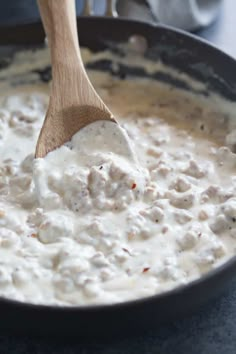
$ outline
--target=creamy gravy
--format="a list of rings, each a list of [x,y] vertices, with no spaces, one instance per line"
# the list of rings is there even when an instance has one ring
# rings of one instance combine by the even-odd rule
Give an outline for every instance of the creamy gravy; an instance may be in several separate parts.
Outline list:
[[[79,305],[119,302],[156,294],[189,282],[223,263],[236,253],[236,156],[230,150],[236,143],[236,133],[232,131],[228,116],[209,100],[194,98],[189,94],[174,89],[166,85],[145,80],[131,80],[123,81],[103,73],[90,72],[91,78],[97,90],[129,135],[141,166],[127,159],[113,139],[109,139],[111,126],[107,131],[108,146],[104,145],[100,133],[101,121],[85,128],[74,136],[71,142],[49,154],[43,159],[34,159],[33,155],[37,138],[46,110],[48,99],[48,86],[37,84],[11,89],[7,95],[2,93],[0,119],[0,295],[17,300],[42,304]]]

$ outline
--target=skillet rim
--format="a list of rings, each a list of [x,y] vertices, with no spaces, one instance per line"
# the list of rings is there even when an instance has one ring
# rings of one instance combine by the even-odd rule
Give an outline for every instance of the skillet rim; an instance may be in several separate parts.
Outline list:
[[[98,312],[111,311],[130,308],[147,304],[159,302],[164,299],[170,299],[188,292],[195,288],[198,289],[206,284],[208,284],[210,280],[214,281],[223,276],[236,269],[236,254],[223,263],[207,272],[202,276],[185,284],[176,286],[172,289],[153,295],[136,299],[121,302],[105,304],[79,305],[57,305],[37,304],[15,300],[1,296],[0,297],[0,304],[12,305],[29,310],[33,310],[37,312],[42,310],[50,312],[71,313]],[[91,17],[87,16],[77,18],[78,23],[86,21],[92,22],[101,21],[111,22],[118,21],[127,25],[129,24],[139,26],[141,25],[153,30],[157,28],[161,30],[166,30],[171,33],[188,39],[203,45],[204,48],[229,61],[236,66],[236,61],[233,57],[205,39],[201,38],[194,34],[162,24],[149,23],[144,21],[128,19],[126,18],[109,18],[102,16],[95,16]],[[2,32],[13,31],[13,36],[16,31],[28,31],[32,26],[38,33],[38,43],[28,42],[29,46],[42,44],[44,40],[44,33],[40,21],[31,22],[26,21],[20,25],[0,26],[0,50],[2,45],[16,45],[18,44],[25,45],[25,43],[13,42],[4,41],[8,38],[1,41]],[[233,274],[229,277],[233,278]]]

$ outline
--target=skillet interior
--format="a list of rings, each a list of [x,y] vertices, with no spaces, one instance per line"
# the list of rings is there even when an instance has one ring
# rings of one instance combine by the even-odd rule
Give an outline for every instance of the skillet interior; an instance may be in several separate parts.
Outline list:
[[[17,332],[29,332],[42,334],[53,333],[74,334],[78,336],[92,336],[125,335],[134,333],[191,312],[223,290],[230,281],[236,268],[236,257],[227,263],[188,285],[174,289],[170,292],[144,299],[114,305],[74,308],[30,305],[4,299],[0,300],[1,321],[0,326],[3,329],[13,330]],[[225,54],[203,42],[189,35],[161,26],[155,26],[135,21],[98,18],[81,18],[78,22],[81,44],[95,51],[108,48],[121,56],[126,55],[119,46],[118,42],[126,42],[131,35],[136,34],[142,35],[147,39],[148,45],[147,57],[155,62],[160,58],[165,63],[180,71],[188,74],[206,84],[204,90],[199,90],[199,94],[209,95],[209,91],[214,91],[233,101],[236,99],[236,62]],[[2,71],[10,62],[11,54],[20,47],[34,47],[43,43],[44,36],[41,24],[28,24],[23,26],[6,28],[0,28],[0,44],[8,47],[2,48],[3,55],[0,64]],[[185,90],[191,90],[185,81],[177,80],[170,76],[157,72],[150,76],[155,79],[171,83]],[[121,65],[115,75],[149,76],[140,68],[133,68],[129,66]],[[99,61],[90,65],[90,68],[112,71],[112,63]],[[46,68],[41,73],[41,78],[46,81],[50,78],[50,70]],[[97,33],[96,38],[93,33]]]

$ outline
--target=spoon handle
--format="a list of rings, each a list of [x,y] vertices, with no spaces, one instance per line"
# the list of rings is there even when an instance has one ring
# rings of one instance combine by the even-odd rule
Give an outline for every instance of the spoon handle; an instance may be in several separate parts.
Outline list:
[[[91,93],[95,93],[85,71],[80,52],[77,30],[75,4],[75,0],[38,0],[38,3],[42,20],[48,40],[51,53],[52,71],[52,94],[54,98],[60,100],[60,105],[62,106],[74,104],[75,98],[79,103],[82,99],[83,102],[89,99]],[[90,98],[94,101],[95,96]]]
[[[62,58],[66,55],[80,54],[78,43],[77,27],[76,20],[75,0],[38,0],[38,4],[45,31],[49,42],[52,52],[57,52]],[[70,49],[69,54],[68,49]]]

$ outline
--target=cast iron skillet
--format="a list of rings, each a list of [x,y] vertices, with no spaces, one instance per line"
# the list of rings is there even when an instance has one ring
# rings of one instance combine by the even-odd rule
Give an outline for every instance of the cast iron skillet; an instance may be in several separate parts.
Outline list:
[[[79,337],[110,337],[114,335],[130,335],[171,320],[179,318],[190,313],[220,293],[230,282],[236,270],[236,256],[224,265],[193,282],[162,294],[139,300],[112,305],[104,305],[84,307],[61,307],[32,305],[4,299],[0,299],[0,311],[1,317],[0,326],[1,330],[39,334],[52,334],[75,335]],[[206,83],[206,89],[200,93],[208,95],[210,90],[221,94],[230,100],[236,100],[236,63],[233,59],[207,43],[191,35],[163,26],[157,26],[135,21],[120,19],[98,18],[80,18],[78,22],[81,44],[95,51],[103,49],[108,46],[119,55],[124,55],[117,45],[120,42],[126,42],[131,35],[136,34],[142,35],[147,39],[148,45],[146,56],[153,60],[161,58],[163,62]],[[38,45],[43,42],[44,36],[41,24],[37,23],[7,28],[0,28],[0,45],[23,45],[28,47]],[[102,61],[92,65],[93,69],[110,70],[113,75],[120,75],[123,79],[127,75],[148,76],[142,69],[120,66],[119,70],[113,73],[111,63]],[[187,84],[157,72],[152,75],[152,79],[168,81],[185,90],[190,89]],[[41,72],[42,80],[47,81],[50,75],[48,68]],[[9,61],[2,57],[1,63],[3,71]]]

